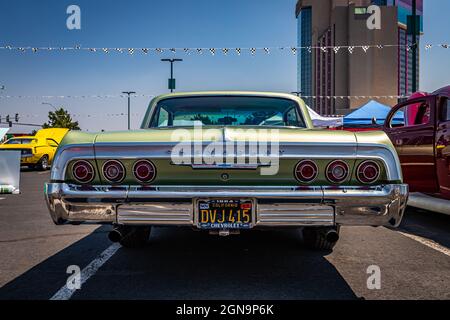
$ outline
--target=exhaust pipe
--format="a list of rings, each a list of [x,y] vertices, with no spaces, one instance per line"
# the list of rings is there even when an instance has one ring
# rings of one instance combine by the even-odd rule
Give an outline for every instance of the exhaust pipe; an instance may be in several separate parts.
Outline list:
[[[132,231],[132,229],[127,227],[121,226],[120,226],[116,228],[109,232],[108,237],[111,242],[115,243],[119,242],[124,238],[128,236]]]
[[[339,235],[337,231],[333,229],[330,229],[326,231],[324,235],[326,240],[333,243],[338,241],[339,239]]]

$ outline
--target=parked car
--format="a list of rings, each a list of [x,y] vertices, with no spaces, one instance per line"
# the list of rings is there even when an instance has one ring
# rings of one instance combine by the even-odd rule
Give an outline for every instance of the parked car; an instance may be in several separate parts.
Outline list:
[[[394,107],[387,118],[384,129],[392,141],[399,155],[405,181],[410,187],[411,192],[420,192],[433,195],[450,200],[450,99],[450,85],[428,95],[422,95],[411,99]],[[404,117],[404,124],[393,124],[392,119],[400,114]]]
[[[121,132],[99,133],[69,132],[58,149],[51,175],[51,182],[46,185],[45,196],[52,219],[56,224],[88,222],[115,225],[114,230],[109,235],[110,240],[121,243],[124,247],[136,247],[145,243],[153,226],[186,226],[224,236],[239,232],[243,229],[280,228],[299,228],[307,245],[317,248],[331,249],[339,239],[339,226],[383,226],[396,227],[401,223],[408,196],[408,186],[403,183],[401,169],[397,153],[385,132],[355,133],[314,129],[307,109],[302,99],[290,94],[247,92],[198,92],[163,95],[152,100],[141,126],[141,130]]]
[[[37,132],[35,136],[24,136],[13,138],[8,140],[0,146],[0,150],[21,150],[21,165],[42,170],[48,170],[53,161],[56,150],[58,147],[60,142],[69,130],[60,128],[53,128],[49,129],[42,129]]]

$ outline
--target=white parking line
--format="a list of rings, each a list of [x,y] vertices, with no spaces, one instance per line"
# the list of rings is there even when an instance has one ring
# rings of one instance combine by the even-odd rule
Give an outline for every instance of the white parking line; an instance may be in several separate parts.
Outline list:
[[[112,257],[121,246],[117,243],[114,243],[104,251],[95,259],[88,264],[81,272],[81,286],[91,277],[97,272],[100,267]],[[72,296],[77,290],[75,289],[70,289],[65,285],[49,299],[51,300],[69,300]]]
[[[48,174],[51,172],[49,171],[45,171],[41,172],[38,172],[39,175]]]
[[[404,236],[414,240],[426,246],[444,254],[448,256],[450,256],[450,249],[443,246],[433,241],[419,236],[406,233],[402,232],[397,232],[401,234]]]

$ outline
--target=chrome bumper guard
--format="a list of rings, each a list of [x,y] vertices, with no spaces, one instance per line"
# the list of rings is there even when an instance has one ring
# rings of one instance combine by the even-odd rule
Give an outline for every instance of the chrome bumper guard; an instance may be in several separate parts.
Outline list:
[[[48,183],[45,189],[46,201],[53,221],[57,224],[75,222],[102,223],[132,225],[158,225],[197,226],[194,203],[197,198],[253,198],[256,202],[253,227],[284,227],[345,225],[362,226],[383,226],[396,227],[401,224],[408,198],[408,185],[397,184],[369,187],[338,187],[334,188],[318,187],[216,187],[212,186],[172,187],[167,186],[151,187],[129,186],[120,187],[104,186],[95,186],[85,187],[61,183]]]

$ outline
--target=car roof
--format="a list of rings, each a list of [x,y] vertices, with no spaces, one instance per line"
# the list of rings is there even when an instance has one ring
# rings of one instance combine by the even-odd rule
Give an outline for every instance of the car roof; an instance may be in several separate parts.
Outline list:
[[[431,94],[433,95],[443,95],[449,97],[450,97],[450,86],[446,86],[446,87],[441,88],[436,91]]]
[[[294,95],[289,93],[273,92],[249,91],[194,91],[192,92],[184,92],[170,93],[157,96],[156,99],[161,100],[169,98],[181,97],[204,96],[245,96],[264,97],[281,98],[293,100],[302,100]]]

